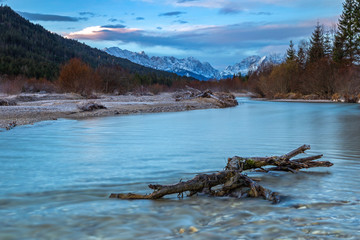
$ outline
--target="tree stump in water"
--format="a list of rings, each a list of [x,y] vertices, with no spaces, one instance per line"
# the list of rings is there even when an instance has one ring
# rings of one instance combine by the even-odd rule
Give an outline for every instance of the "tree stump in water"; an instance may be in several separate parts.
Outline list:
[[[255,170],[260,172],[279,171],[286,171],[294,173],[304,168],[321,167],[329,167],[333,165],[330,161],[314,161],[321,158],[324,155],[318,155],[290,160],[294,157],[310,149],[310,145],[304,145],[282,156],[262,157],[240,157],[236,156],[229,158],[224,170],[211,174],[200,174],[188,181],[170,185],[154,185],[150,184],[149,188],[154,190],[151,194],[143,195],[131,193],[122,193],[118,194],[112,193],[109,198],[130,199],[158,199],[170,194],[177,194],[181,195],[185,192],[189,192],[188,197],[198,193],[204,193],[213,196],[221,197],[226,196],[239,198],[248,197],[261,197],[274,203],[278,203],[280,199],[277,193],[271,191],[261,186],[253,179],[242,173],[248,170]],[[215,190],[211,189],[216,186],[221,186]],[[264,169],[265,166],[272,166],[272,167]]]

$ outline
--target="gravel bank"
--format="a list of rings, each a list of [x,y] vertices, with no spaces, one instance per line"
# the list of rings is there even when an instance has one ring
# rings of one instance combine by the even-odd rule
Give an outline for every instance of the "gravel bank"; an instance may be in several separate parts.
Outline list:
[[[0,128],[6,128],[12,123],[16,123],[16,125],[24,125],[46,120],[55,120],[59,118],[82,119],[94,117],[144,113],[167,112],[173,112],[200,109],[219,108],[218,104],[214,99],[200,98],[188,100],[176,101],[172,93],[162,93],[162,94],[151,96],[144,96],[124,95],[118,96],[102,95],[95,99],[87,99],[75,94],[22,94],[14,96],[10,96],[0,95],[0,99],[13,100],[16,102],[16,106],[0,106]],[[79,106],[83,105],[88,102],[94,102],[102,105],[107,108],[91,111],[84,111],[79,109]]]

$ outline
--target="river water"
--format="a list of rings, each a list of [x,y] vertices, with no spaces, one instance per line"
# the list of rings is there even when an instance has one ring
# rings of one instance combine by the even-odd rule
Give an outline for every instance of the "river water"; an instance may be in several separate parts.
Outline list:
[[[360,239],[360,106],[356,104],[316,103],[293,103],[254,101],[241,97],[236,108],[201,110],[184,112],[149,114],[100,118],[77,121],[73,120],[63,120],[43,122],[30,126],[17,127],[10,131],[0,131],[0,239]],[[333,167],[304,170],[296,174],[279,172],[256,174],[262,185],[280,194],[281,202],[275,205],[261,199],[214,198],[203,196],[179,199],[174,195],[157,201],[141,200],[133,201],[109,199],[108,194],[124,192],[151,193],[147,188],[148,183],[169,184],[190,179],[197,174],[222,170],[228,158],[234,156],[266,156],[283,154],[303,144],[311,144],[310,154],[324,154],[324,159],[334,163]],[[199,231],[194,234],[188,229],[193,226]],[[178,233],[183,228],[185,233]]]

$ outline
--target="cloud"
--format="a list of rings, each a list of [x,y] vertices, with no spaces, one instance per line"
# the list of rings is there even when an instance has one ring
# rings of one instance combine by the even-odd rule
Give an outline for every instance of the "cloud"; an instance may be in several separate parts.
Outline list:
[[[96,14],[92,12],[79,12],[79,15],[83,16],[94,17],[96,16]]]
[[[136,32],[140,30],[136,29],[120,28],[115,28],[107,26],[94,26],[92,27],[88,27],[80,31],[71,33],[70,33],[64,36],[67,38],[73,39],[92,40],[97,40],[114,39],[114,36],[118,35],[119,36],[133,32]]]
[[[226,5],[230,3],[230,4],[233,3],[229,0],[169,0],[169,2],[168,3],[177,7],[192,7],[211,8],[217,8],[221,9],[222,8]]]
[[[114,25],[105,25],[100,27],[103,28],[107,28],[114,29],[121,28],[125,28],[126,26],[121,24],[118,24]]]
[[[185,24],[189,22],[182,20],[175,20],[174,23]]]
[[[259,53],[263,55],[267,55],[277,53],[283,53],[289,48],[289,44],[285,44],[283,45],[269,45],[264,47],[259,50]]]
[[[181,49],[218,49],[222,47],[238,49],[238,48],[255,47],[261,48],[270,45],[287,44],[290,39],[300,38],[310,36],[314,26],[299,24],[289,25],[291,24],[258,24],[250,22],[246,23],[218,26],[186,26],[175,31],[163,29],[162,33],[142,30],[140,29],[129,29],[127,28],[117,29],[98,27],[88,28],[81,31],[68,34],[67,37],[77,39],[99,41],[105,40],[110,41],[119,41],[123,43],[135,43],[144,46],[160,46],[171,47]]]
[[[242,6],[237,2],[226,2],[222,8],[219,11],[220,14],[224,14],[226,15],[233,14],[237,14],[243,12],[244,12],[244,10]]]
[[[124,23],[124,21],[116,18],[111,18],[107,20],[110,22],[117,22]]]
[[[194,2],[198,0],[177,0],[177,3],[181,3]]]
[[[333,6],[341,7],[341,1],[337,0],[319,0],[315,1],[311,0],[290,0],[292,1],[286,0],[240,0],[242,1],[236,0],[163,0],[168,4],[177,7],[194,7],[222,9],[228,5],[236,4],[240,4],[244,9],[248,9],[252,10],[268,6],[273,6],[277,7],[278,6],[294,8],[302,8],[304,12],[307,9],[311,9],[315,7],[323,7],[331,5]]]
[[[179,16],[183,14],[186,14],[186,12],[176,11],[172,11],[174,12],[168,12],[159,14],[158,16],[163,16],[167,17],[174,16]]]
[[[243,10],[235,8],[225,7],[221,9],[220,9],[219,13],[222,14],[226,15],[233,14],[237,14],[243,12]]]
[[[145,20],[145,18],[141,17],[136,17],[137,22],[138,21]]]
[[[266,12],[260,11],[262,12],[251,12],[252,15],[266,15],[269,16],[274,14],[270,12]]]
[[[88,18],[84,17],[79,17],[81,18],[75,17],[66,16],[54,15],[44,14],[34,13],[22,12],[18,12],[21,16],[29,20],[38,21],[49,21],[68,22],[77,22],[83,20],[88,20]]]

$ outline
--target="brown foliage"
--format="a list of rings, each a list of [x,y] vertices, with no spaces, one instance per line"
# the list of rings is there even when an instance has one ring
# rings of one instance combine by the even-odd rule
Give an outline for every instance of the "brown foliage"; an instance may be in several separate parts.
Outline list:
[[[98,91],[101,87],[101,81],[99,77],[90,66],[80,60],[80,59],[74,58],[69,60],[66,64],[62,66],[59,77],[58,82],[59,87],[64,91],[69,92],[74,92],[79,93],[86,96],[91,94],[94,91]]]
[[[265,94],[260,86],[260,79],[266,77],[264,78],[269,77],[270,74],[272,73],[274,66],[269,64],[270,65],[264,65],[263,67],[256,71],[252,73],[251,74],[249,77],[248,86],[248,90],[252,91],[258,95],[260,97],[265,97]]]
[[[333,63],[327,59],[325,58],[307,65],[302,75],[302,94],[317,94],[320,98],[324,98],[329,99],[334,94],[335,90],[335,67]]]
[[[31,92],[31,93],[44,91],[45,92],[55,92],[56,90],[56,86],[51,82],[43,78],[41,79],[37,79],[33,78],[29,79],[23,76],[21,76],[11,77],[11,78],[3,76],[4,77],[0,77],[0,92],[8,94],[18,94],[22,92]]]
[[[129,91],[130,91],[131,77],[129,73],[126,70],[119,66],[102,66],[98,68],[97,68],[96,72],[101,79],[102,83],[102,91],[106,93],[114,93],[123,94]]]
[[[23,86],[27,78],[20,76],[17,77],[13,79],[10,79],[6,77],[0,77],[0,91],[1,93],[10,94],[16,94],[21,93]]]
[[[344,97],[345,101],[349,102],[354,101],[359,98],[360,90],[360,67],[358,66],[350,66],[352,67],[346,66],[348,67],[342,67],[336,71],[335,75],[336,77],[335,85],[336,91],[338,94]]]
[[[151,93],[156,95],[162,92],[164,92],[164,91],[166,88],[167,87],[163,85],[156,83],[158,84],[154,84],[150,86],[149,85],[149,90]]]
[[[250,76],[249,85],[253,91],[266,97],[271,98],[293,98],[316,99],[332,99],[336,101],[343,99],[347,102],[355,102],[359,100],[360,88],[360,67],[355,65],[351,66],[339,65],[335,64],[331,59],[324,58],[315,62],[309,63],[303,69],[300,64],[294,61],[289,61],[280,65],[264,70],[260,72],[256,72]]]
[[[23,92],[53,92],[57,91],[57,88],[55,84],[43,78],[39,79],[32,78],[28,80],[27,80],[23,86],[22,89]]]
[[[277,95],[277,97],[282,96],[290,92],[294,92],[298,91],[299,87],[298,80],[299,70],[296,62],[290,61],[274,67],[269,75],[261,75],[259,79],[259,87],[261,91],[266,97],[273,98]]]

